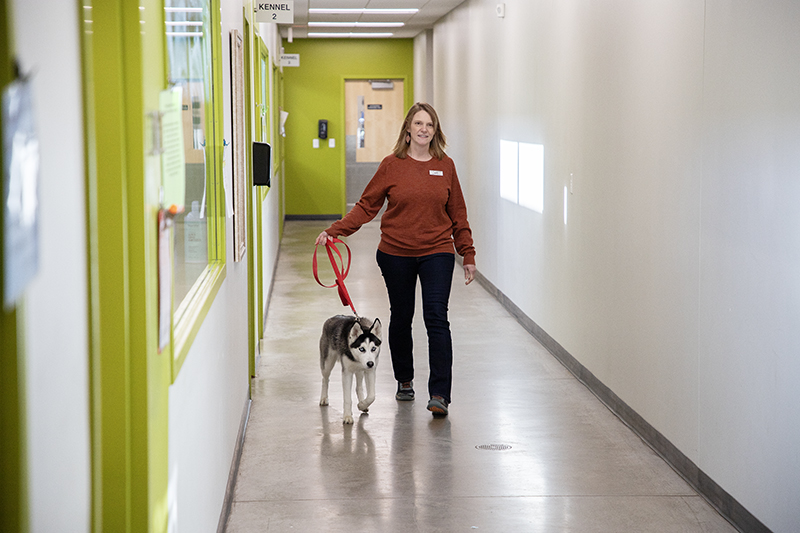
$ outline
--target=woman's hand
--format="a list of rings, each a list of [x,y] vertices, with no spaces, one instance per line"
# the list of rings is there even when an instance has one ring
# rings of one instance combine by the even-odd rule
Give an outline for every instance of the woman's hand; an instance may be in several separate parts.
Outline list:
[[[469,285],[475,278],[476,269],[476,265],[472,264],[465,264],[463,265],[465,277],[465,285]]]
[[[316,245],[326,245],[327,241],[332,238],[326,231],[322,231],[317,238],[315,242]]]

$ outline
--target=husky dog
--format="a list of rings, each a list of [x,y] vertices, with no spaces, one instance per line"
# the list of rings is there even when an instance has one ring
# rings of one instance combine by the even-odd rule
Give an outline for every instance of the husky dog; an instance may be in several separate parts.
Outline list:
[[[359,400],[357,406],[361,411],[366,412],[375,399],[375,380],[381,341],[381,322],[376,318],[373,322],[366,318],[341,315],[337,315],[325,321],[320,341],[320,364],[322,375],[322,384],[320,406],[327,406],[329,378],[337,360],[341,362],[342,371],[343,405],[343,424],[353,424],[352,407],[352,388],[354,374],[356,378],[356,393]]]

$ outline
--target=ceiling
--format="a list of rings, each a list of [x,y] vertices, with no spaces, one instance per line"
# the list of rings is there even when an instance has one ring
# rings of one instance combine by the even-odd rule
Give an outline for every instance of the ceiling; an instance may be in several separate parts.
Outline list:
[[[413,38],[422,31],[433,27],[434,23],[466,0],[294,0],[294,23],[292,27],[292,38],[307,38],[309,33],[340,33],[359,38],[359,34],[370,33],[393,34],[387,35],[373,36],[379,38]],[[399,8],[404,9],[417,8],[418,12],[411,14],[382,14],[360,13],[336,14],[310,13],[309,9],[335,9],[378,9]],[[345,27],[309,26],[309,22],[362,23],[356,27]],[[405,23],[400,27],[368,27],[363,24],[383,22]],[[280,25],[282,37],[289,38],[288,25]]]

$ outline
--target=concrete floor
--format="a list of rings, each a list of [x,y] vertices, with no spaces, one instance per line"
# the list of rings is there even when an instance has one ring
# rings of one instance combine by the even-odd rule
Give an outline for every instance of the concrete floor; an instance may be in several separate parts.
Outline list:
[[[453,401],[448,418],[434,419],[427,410],[427,347],[419,304],[415,325],[417,401],[397,403],[387,341],[380,356],[376,402],[350,426],[343,426],[341,380],[338,367],[331,376],[330,407],[319,407],[320,381],[318,342],[322,324],[328,316],[351,313],[341,305],[335,290],[318,287],[310,272],[314,238],[328,224],[316,221],[287,222],[267,322],[261,360],[253,386],[252,407],[227,532],[237,532],[583,532],[731,532],[736,530],[575,379],[476,282],[465,288],[461,268],[457,263],[450,310],[454,347]],[[389,312],[385,288],[374,257],[379,237],[378,223],[371,223],[347,241],[353,251],[353,264],[346,284],[360,315],[379,318],[388,327]],[[328,261],[320,249],[319,261]]]

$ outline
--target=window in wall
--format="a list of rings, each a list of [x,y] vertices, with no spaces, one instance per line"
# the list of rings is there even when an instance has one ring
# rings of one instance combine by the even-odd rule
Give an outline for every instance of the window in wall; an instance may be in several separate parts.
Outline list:
[[[261,100],[262,104],[261,113],[261,132],[262,142],[269,142],[268,133],[268,118],[269,110],[268,89],[268,59],[263,50],[260,59],[261,63],[260,67],[261,77]]]
[[[165,0],[165,14],[169,83],[182,89],[182,109],[186,174],[184,212],[175,217],[174,246],[174,310],[180,310],[195,286],[201,279],[210,262],[209,250],[215,250],[214,233],[210,228],[208,212],[215,199],[215,167],[212,147],[214,134],[212,76],[211,32],[209,0]],[[176,322],[181,318],[177,313]]]
[[[501,198],[505,199],[542,214],[544,199],[544,149],[543,145],[500,140],[500,190]]]

